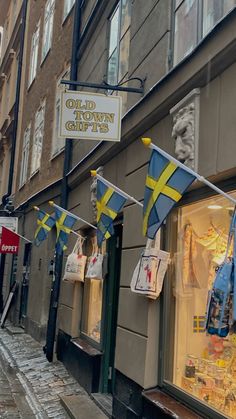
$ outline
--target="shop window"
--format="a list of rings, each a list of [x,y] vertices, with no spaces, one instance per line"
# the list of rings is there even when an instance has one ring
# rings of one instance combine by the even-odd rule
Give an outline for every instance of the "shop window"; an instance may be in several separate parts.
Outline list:
[[[95,279],[85,278],[84,284],[83,297],[82,321],[81,326],[81,331],[84,336],[94,341],[98,344],[101,344],[102,317],[103,297],[104,287],[103,283],[105,279]],[[96,240],[94,236],[93,238],[86,240],[85,245],[85,252],[88,257],[93,253],[96,246]]]
[[[75,0],[64,0],[64,5],[63,20],[64,21],[70,12],[72,8],[75,3]]]
[[[23,144],[22,152],[21,163],[20,179],[19,186],[22,187],[25,183],[27,179],[28,162],[29,154],[30,139],[31,125],[29,125],[26,129],[24,133]]]
[[[35,124],[33,142],[32,152],[31,163],[31,176],[39,170],[40,166],[42,150],[43,141],[44,133],[44,126],[45,104],[45,100],[36,113],[35,120]]]
[[[175,9],[174,13],[175,17],[174,51],[174,66],[179,62],[193,50],[205,35],[207,35],[220,20],[234,8],[236,4],[236,0],[175,0]]]
[[[61,94],[64,89],[62,84],[60,83],[61,79],[66,79],[67,81],[70,77],[70,71],[69,69],[65,71],[64,71],[58,79],[57,81],[56,92],[55,102],[54,123],[53,139],[52,146],[52,157],[56,156],[57,155],[64,149],[65,145],[65,138],[63,138],[59,137],[59,123],[60,119],[61,103]]]
[[[169,285],[168,310],[167,333],[170,347],[174,349],[172,358],[169,351],[165,366],[165,383],[182,390],[183,399],[187,393],[192,396],[200,406],[199,400],[209,408],[209,417],[215,418],[214,409],[224,417],[236,418],[236,335],[233,331],[226,338],[222,338],[207,334],[205,330],[205,317],[208,293],[212,288],[217,268],[223,262],[227,245],[227,238],[231,219],[234,207],[226,199],[221,197],[206,200],[181,207],[172,215],[169,227],[171,233],[169,238],[172,249],[171,285]],[[236,198],[236,192],[232,195]]]
[[[55,4],[55,0],[48,0],[45,6],[44,25],[43,35],[42,56],[42,61],[44,60],[51,47],[52,40],[53,26],[54,12]]]
[[[29,70],[29,80],[28,85],[30,86],[32,82],[35,78],[37,69],[38,53],[39,41],[40,25],[40,21],[37,25],[36,29],[32,36],[31,47],[30,63]]]
[[[120,0],[117,5],[117,6],[110,19],[110,31],[109,42],[108,57],[107,78],[107,82],[112,85],[116,85],[123,80],[127,78],[128,74],[129,57],[130,35],[131,9],[131,0]]]

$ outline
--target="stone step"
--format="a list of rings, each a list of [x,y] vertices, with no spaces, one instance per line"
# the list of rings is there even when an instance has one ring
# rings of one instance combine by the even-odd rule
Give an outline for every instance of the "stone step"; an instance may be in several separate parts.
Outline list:
[[[107,417],[89,397],[88,395],[81,395],[60,396],[60,400],[62,405],[72,419],[107,419]]]

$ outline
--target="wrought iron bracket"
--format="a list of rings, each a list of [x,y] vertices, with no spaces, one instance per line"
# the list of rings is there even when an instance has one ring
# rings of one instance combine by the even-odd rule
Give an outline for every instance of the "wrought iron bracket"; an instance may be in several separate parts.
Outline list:
[[[91,88],[101,89],[105,90],[120,91],[134,93],[138,93],[142,95],[144,94],[144,85],[145,79],[137,78],[139,77],[135,77],[126,80],[122,82],[117,85],[111,85],[105,82],[104,80],[102,84],[93,83],[89,82],[74,81],[66,80],[62,79],[60,83],[65,85],[67,84],[73,86],[77,86]],[[122,87],[122,85],[133,80],[138,80],[140,83],[140,88]]]

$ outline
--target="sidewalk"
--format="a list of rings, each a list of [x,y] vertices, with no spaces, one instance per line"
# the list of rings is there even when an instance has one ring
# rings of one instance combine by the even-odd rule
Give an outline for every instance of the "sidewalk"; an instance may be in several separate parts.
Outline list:
[[[87,394],[77,382],[69,374],[61,362],[57,361],[52,363],[48,362],[45,356],[41,345],[19,328],[15,328],[8,324],[5,329],[0,329],[0,355],[3,362],[14,370],[18,379],[25,391],[25,397],[28,404],[37,419],[43,419],[49,418],[62,419],[66,419],[70,417],[77,419],[88,419],[92,418],[103,419],[108,419],[91,400]],[[66,408],[65,411],[63,404]]]

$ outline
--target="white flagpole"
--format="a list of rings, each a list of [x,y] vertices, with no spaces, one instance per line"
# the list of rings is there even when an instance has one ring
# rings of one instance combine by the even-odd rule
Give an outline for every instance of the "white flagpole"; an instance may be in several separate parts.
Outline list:
[[[142,141],[144,145],[159,152],[162,155],[186,171],[194,176],[200,181],[204,183],[219,194],[223,196],[227,199],[234,203],[235,206],[236,204],[236,199],[235,199],[228,194],[223,191],[203,177],[173,157],[157,146],[152,143],[150,138],[142,138]]]
[[[100,175],[99,174],[98,175],[96,170],[91,170],[91,176],[95,177],[100,180],[109,187],[113,188],[114,190],[125,198],[130,200],[134,202],[138,205],[142,207],[143,207],[143,204],[137,200],[133,197],[126,193],[110,182],[108,181]]]
[[[49,204],[54,207],[60,210],[68,215],[72,216],[74,218],[79,221],[81,221],[86,224],[93,228],[93,229],[97,229],[97,227],[91,224],[80,217],[79,217],[72,213],[68,211],[54,203],[54,201],[49,201]]]
[[[18,233],[17,233],[14,231],[6,227],[3,228],[5,228],[9,231],[10,231],[15,234],[17,235],[24,240],[30,243],[32,243],[32,241],[26,238]]]

